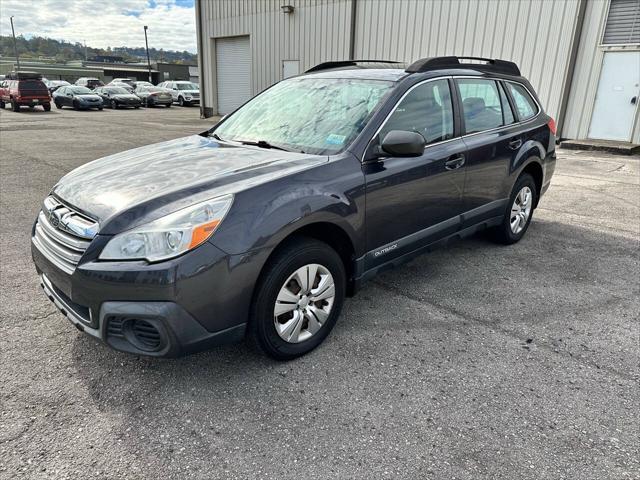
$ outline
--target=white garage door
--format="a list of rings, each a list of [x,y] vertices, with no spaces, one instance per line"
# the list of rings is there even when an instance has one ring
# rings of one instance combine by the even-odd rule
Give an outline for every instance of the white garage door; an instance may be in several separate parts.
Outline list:
[[[230,113],[251,97],[250,77],[251,61],[249,36],[221,38],[215,39],[217,82],[218,113],[222,115]]]

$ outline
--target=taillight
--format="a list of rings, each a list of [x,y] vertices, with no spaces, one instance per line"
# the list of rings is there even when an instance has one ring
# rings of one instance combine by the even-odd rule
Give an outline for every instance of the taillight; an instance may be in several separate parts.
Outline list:
[[[547,124],[552,134],[555,136],[557,131],[556,124],[554,119],[550,117],[550,118]]]

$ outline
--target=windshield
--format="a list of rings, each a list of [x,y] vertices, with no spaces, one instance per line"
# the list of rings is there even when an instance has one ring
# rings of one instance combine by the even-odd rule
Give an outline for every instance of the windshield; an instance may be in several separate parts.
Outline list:
[[[383,97],[393,86],[393,82],[358,79],[333,79],[301,77],[280,82],[256,97],[242,107],[215,129],[215,134],[223,140],[242,141],[263,141],[275,146],[282,146],[295,151],[317,154],[336,154],[350,144],[364,127],[372,113]]]
[[[70,88],[73,93],[78,94],[92,94],[93,92],[89,89],[85,87],[77,86]]]
[[[130,93],[124,88],[120,87],[111,87],[105,89],[108,93],[115,94],[126,94]]]
[[[191,83],[180,83],[176,84],[178,89],[181,90],[197,90],[199,89],[198,85]]]

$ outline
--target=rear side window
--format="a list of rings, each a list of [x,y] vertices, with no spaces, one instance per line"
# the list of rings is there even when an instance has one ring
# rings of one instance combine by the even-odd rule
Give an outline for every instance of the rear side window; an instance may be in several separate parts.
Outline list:
[[[453,137],[453,110],[448,80],[437,80],[424,83],[411,90],[398,105],[380,132],[381,141],[389,131],[396,130],[410,131],[420,133],[425,139],[427,144],[445,140]]]
[[[525,120],[534,116],[538,110],[535,102],[526,89],[521,85],[509,82],[507,82],[507,86],[509,89],[517,110],[520,120]]]
[[[477,79],[461,79],[457,81],[460,92],[462,103],[462,107],[466,133],[473,133],[491,129],[504,125],[502,107],[497,83],[493,80]]]

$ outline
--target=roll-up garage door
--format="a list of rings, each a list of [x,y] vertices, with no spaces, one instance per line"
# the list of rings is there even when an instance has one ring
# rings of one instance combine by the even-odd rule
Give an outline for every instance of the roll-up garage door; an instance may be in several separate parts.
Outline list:
[[[218,113],[222,115],[230,113],[251,97],[251,58],[249,36],[219,38],[215,40],[216,50],[216,67],[217,87]]]

